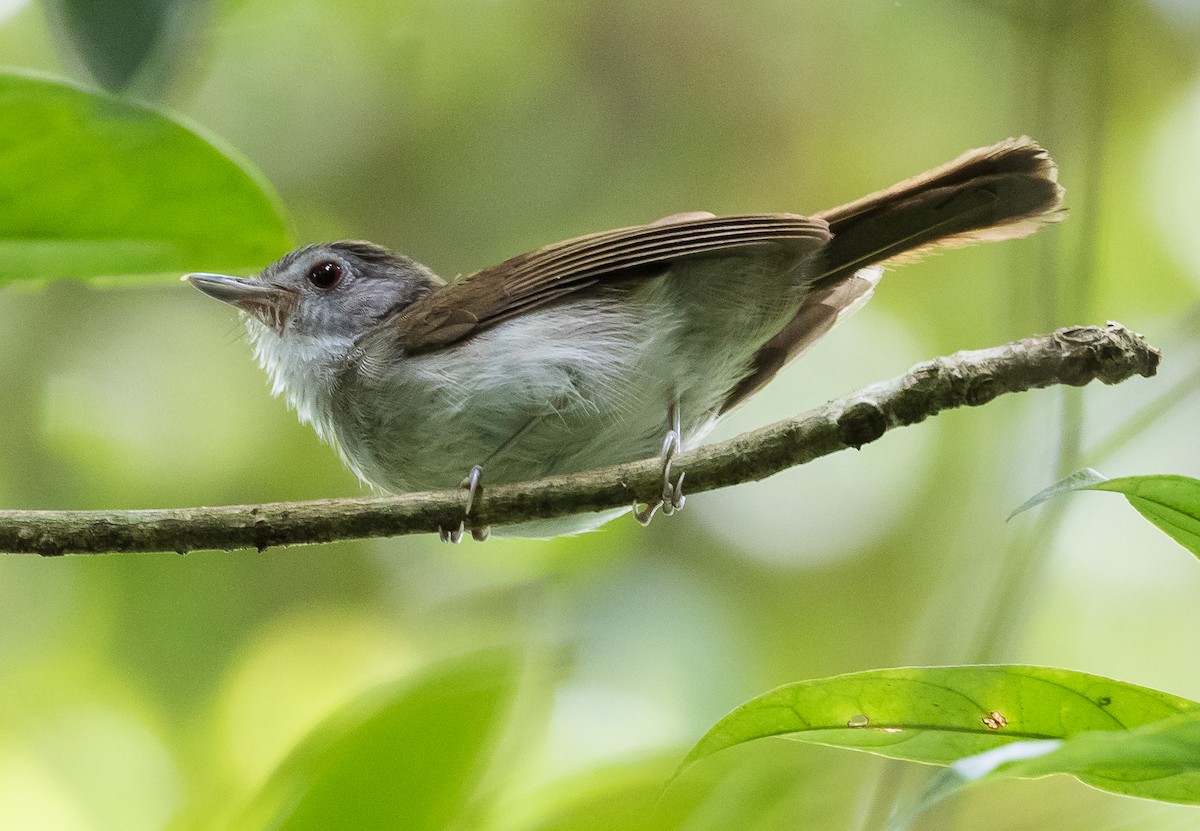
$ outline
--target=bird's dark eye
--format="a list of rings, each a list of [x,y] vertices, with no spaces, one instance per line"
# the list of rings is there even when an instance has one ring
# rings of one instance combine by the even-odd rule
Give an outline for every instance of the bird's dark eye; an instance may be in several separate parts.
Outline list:
[[[328,290],[333,288],[340,282],[343,272],[342,266],[335,261],[325,260],[314,265],[308,270],[307,278],[310,283],[319,289]]]

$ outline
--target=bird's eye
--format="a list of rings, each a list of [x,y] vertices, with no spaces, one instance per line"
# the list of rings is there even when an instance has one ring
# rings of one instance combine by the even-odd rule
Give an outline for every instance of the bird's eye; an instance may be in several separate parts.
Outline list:
[[[333,288],[340,282],[343,272],[342,266],[333,261],[325,260],[314,265],[308,270],[307,279],[312,285],[323,290],[328,290]]]

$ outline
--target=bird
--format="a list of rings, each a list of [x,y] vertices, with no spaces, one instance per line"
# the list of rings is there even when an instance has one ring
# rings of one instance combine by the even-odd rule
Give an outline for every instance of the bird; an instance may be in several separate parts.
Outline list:
[[[331,446],[360,481],[392,493],[460,487],[468,491],[463,522],[440,531],[443,540],[459,542],[483,485],[526,481],[658,456],[662,464],[662,495],[645,505],[555,519],[533,520],[496,529],[497,533],[541,538],[587,531],[631,510],[641,523],[684,506],[683,475],[671,467],[681,452],[698,446],[723,417],[753,396],[784,367],[870,298],[887,266],[913,260],[935,249],[1024,237],[1065,215],[1056,164],[1037,142],[1022,136],[968,151],[948,163],[839,207],[810,215],[767,213],[720,216],[701,211],[679,213],[645,224],[588,234],[519,255],[455,281],[446,281],[416,260],[371,242],[350,240],[304,245],[247,278],[202,272],[183,275],[195,288],[240,310],[256,357],[278,395]],[[490,528],[471,525],[472,538],[486,540]]]

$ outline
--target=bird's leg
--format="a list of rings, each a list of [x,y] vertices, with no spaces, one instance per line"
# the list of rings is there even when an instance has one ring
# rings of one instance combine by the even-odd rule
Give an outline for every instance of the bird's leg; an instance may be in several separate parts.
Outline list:
[[[466,526],[466,519],[470,514],[475,499],[481,489],[482,465],[474,465],[459,485],[467,490],[467,497],[464,512],[464,519],[453,529],[439,528],[439,535],[442,542],[448,542],[454,544],[461,542]],[[485,526],[481,527],[471,527],[470,531],[472,539],[481,542],[487,540],[490,535],[490,527]]]
[[[444,542],[457,543],[461,541],[465,528],[465,518],[469,516],[475,499],[482,489],[481,481],[483,465],[487,464],[508,447],[522,435],[537,421],[540,416],[532,416],[519,429],[506,439],[480,464],[473,465],[468,474],[459,485],[468,491],[463,520],[456,529],[448,531],[443,528],[439,529],[440,539]],[[470,531],[472,539],[478,542],[484,542],[490,538],[490,526],[471,526]]]
[[[678,402],[673,402],[668,409],[669,428],[665,437],[662,451],[663,465],[663,487],[662,510],[664,515],[669,516],[684,506],[685,500],[682,488],[685,473],[681,472],[675,482],[671,482],[671,469],[674,458],[682,452],[681,444],[682,438],[681,419]]]
[[[673,460],[681,451],[681,421],[678,402],[674,402],[668,406],[668,428],[661,451],[663,478],[663,490],[661,499],[647,505],[644,509],[640,509],[634,504],[634,518],[644,526],[648,526],[657,510],[661,507],[664,515],[669,516],[684,506],[685,502],[682,486],[685,474],[681,472],[676,481],[671,480],[671,471]]]
[[[468,494],[464,515],[469,516],[474,501],[481,489],[482,465],[474,465],[461,485],[467,488]],[[470,531],[472,539],[477,542],[485,542],[490,536],[490,526],[471,526]]]
[[[468,492],[464,515],[469,516],[474,501],[480,489],[480,484],[482,473],[482,465],[474,465],[459,486],[466,488]]]

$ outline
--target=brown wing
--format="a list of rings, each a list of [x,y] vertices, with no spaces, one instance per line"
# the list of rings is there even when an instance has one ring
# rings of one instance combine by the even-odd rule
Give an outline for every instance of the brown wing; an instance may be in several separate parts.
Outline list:
[[[651,276],[662,272],[671,260],[718,251],[767,244],[780,244],[804,251],[817,251],[829,241],[828,225],[822,220],[787,214],[765,214],[724,217],[696,213],[673,216],[652,224],[613,230],[572,239],[513,258],[429,294],[400,312],[394,320],[398,336],[409,353],[437,348],[468,337],[485,328],[600,282]]]

